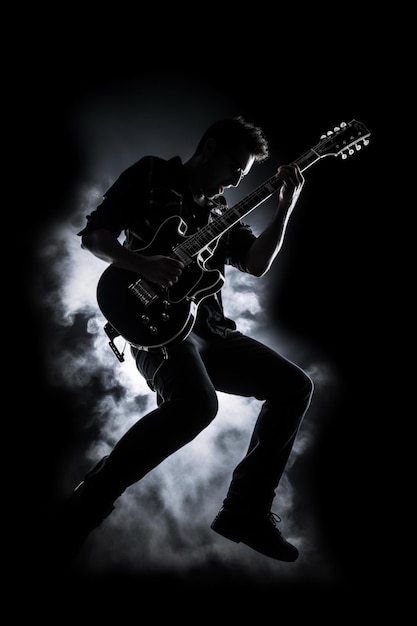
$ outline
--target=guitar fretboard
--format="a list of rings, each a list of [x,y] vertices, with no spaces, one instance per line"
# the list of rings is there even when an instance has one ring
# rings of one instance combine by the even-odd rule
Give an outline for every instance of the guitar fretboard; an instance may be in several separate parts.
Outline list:
[[[236,204],[225,211],[211,222],[203,227],[194,234],[189,237],[172,251],[180,260],[186,264],[190,263],[194,257],[221,236],[236,223],[266,200],[281,187],[282,182],[275,174]],[[310,150],[294,162],[299,166],[302,172],[316,161],[321,158],[314,150]]]

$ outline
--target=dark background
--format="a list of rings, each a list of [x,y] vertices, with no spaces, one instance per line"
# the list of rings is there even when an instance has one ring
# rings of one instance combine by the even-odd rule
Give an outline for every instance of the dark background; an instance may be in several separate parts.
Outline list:
[[[47,48],[39,47],[34,62],[29,59],[18,81],[28,104],[19,115],[25,134],[25,146],[17,167],[24,191],[24,228],[11,233],[25,251],[19,263],[19,296],[26,319],[31,319],[29,334],[25,324],[18,336],[15,353],[23,388],[16,393],[19,412],[17,465],[24,476],[20,484],[24,497],[20,518],[27,529],[42,518],[42,503],[50,497],[52,473],[66,444],[51,437],[57,414],[66,416],[66,424],[71,424],[71,399],[47,388],[43,374],[45,320],[40,318],[29,288],[33,255],[36,250],[37,234],[59,210],[65,219],[70,209],[74,183],[84,176],[85,163],[72,134],[70,119],[74,108],[91,94],[116,92],[128,83],[155,82],[159,90],[177,81],[219,93],[241,106],[242,113],[262,124],[273,148],[279,149],[284,159],[290,160],[318,141],[318,135],[344,120],[356,119],[364,123],[372,133],[370,146],[344,163],[332,159],[316,169],[304,192],[314,209],[293,215],[298,241],[302,240],[303,255],[289,255],[278,293],[271,294],[270,307],[282,327],[318,345],[336,364],[344,379],[344,392],[332,420],[327,420],[313,461],[314,501],[326,543],[343,572],[343,584],[339,580],[332,593],[352,589],[359,593],[366,589],[368,578],[379,576],[376,524],[380,496],[376,478],[380,457],[377,433],[382,426],[373,388],[379,337],[377,322],[382,298],[379,270],[383,255],[379,234],[381,173],[384,127],[381,110],[388,80],[380,81],[384,57],[376,33],[372,49],[364,40],[353,48],[339,44],[333,26],[332,37],[317,50],[317,41],[294,33],[294,39],[281,48],[270,35],[254,46],[253,41],[234,32],[229,45],[224,30],[213,38],[222,43],[210,46],[204,37],[185,43],[178,51],[176,38],[164,40],[160,61],[154,58],[156,48],[142,42],[127,51],[120,45],[113,51],[98,38],[94,46],[87,35],[75,36],[67,50],[58,37]],[[139,581],[143,589],[155,589],[157,584],[179,592],[196,588],[195,580],[144,580]],[[136,588],[137,583],[122,573],[103,584]],[[221,574],[206,572],[201,587],[222,587]],[[262,590],[262,581],[244,581],[249,588]],[[75,425],[70,437],[75,441],[78,435]],[[39,564],[31,562],[29,570],[36,570]],[[205,50],[202,59],[199,55],[199,44]],[[264,590],[274,596],[279,590]],[[302,580],[295,590],[304,589]]]

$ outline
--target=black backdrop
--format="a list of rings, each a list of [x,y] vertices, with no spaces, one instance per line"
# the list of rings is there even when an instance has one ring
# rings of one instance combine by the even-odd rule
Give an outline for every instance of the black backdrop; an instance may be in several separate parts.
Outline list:
[[[30,289],[32,257],[37,247],[36,233],[59,210],[66,218],[74,183],[82,173],[83,161],[72,136],[69,120],[72,109],[87,95],[104,88],[118,91],[126,81],[154,78],[160,87],[166,81],[188,81],[191,87],[198,72],[200,83],[234,101],[265,127],[274,145],[284,145],[288,159],[307,149],[305,137],[316,139],[315,133],[326,131],[341,120],[359,119],[372,131],[371,146],[349,162],[319,169],[304,192],[320,206],[320,226],[311,212],[296,216],[298,236],[303,238],[304,255],[291,258],[277,298],[272,294],[270,305],[283,326],[319,344],[343,373],[346,391],[334,417],[322,434],[314,467],[317,511],[328,543],[345,574],[345,585],[358,589],[368,578],[361,566],[366,552],[367,566],[372,568],[374,543],[371,539],[375,523],[375,477],[377,426],[373,375],[378,334],[374,323],[381,304],[380,284],[375,270],[382,251],[377,232],[381,209],[377,196],[381,182],[377,165],[382,149],[380,61],[372,53],[349,55],[349,51],[333,53],[327,49],[298,57],[287,53],[277,59],[258,49],[245,65],[243,51],[235,48],[205,56],[196,66],[181,54],[162,63],[139,63],[140,53],[131,61],[88,47],[88,53],[69,58],[60,57],[58,68],[51,52],[42,56],[34,71],[22,71],[19,84],[30,104],[19,116],[26,140],[16,169],[26,188],[24,200],[24,233],[14,225],[11,238],[26,250],[15,270],[21,272],[18,282],[26,322],[18,322],[19,331],[14,350],[18,377],[16,397],[20,417],[18,427],[20,485],[19,496],[23,526],[29,528],[41,520],[43,501],[51,496],[49,478],[60,455],[60,444],[51,435],[57,414],[66,414],[70,424],[71,400],[47,388],[42,371],[44,348],[37,325],[44,327]],[[31,562],[30,569],[36,570],[39,564]],[[215,584],[207,573],[208,584]]]

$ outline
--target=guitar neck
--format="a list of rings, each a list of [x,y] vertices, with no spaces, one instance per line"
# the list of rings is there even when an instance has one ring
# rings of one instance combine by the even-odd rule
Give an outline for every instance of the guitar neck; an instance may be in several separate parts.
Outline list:
[[[181,244],[174,249],[174,253],[183,260],[198,255],[201,251],[220,237],[229,229],[240,220],[273,195],[282,186],[282,181],[275,175],[274,175],[236,204],[225,211],[211,222],[189,237]],[[304,171],[322,157],[311,149],[295,161],[301,171]]]
[[[246,215],[266,200],[281,187],[282,182],[275,174],[238,203],[227,209],[223,213],[193,235],[189,236],[184,242],[174,249],[174,253],[183,261],[187,263],[200,253]],[[360,150],[362,146],[368,145],[370,133],[366,126],[356,120],[352,120],[348,123],[343,122],[332,131],[328,131],[315,146],[294,161],[299,167],[302,172],[321,159],[330,156],[340,156],[344,159]]]

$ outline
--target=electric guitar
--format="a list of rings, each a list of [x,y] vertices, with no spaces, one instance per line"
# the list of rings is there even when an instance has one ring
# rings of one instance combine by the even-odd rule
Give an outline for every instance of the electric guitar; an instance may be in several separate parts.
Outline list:
[[[111,265],[102,273],[97,286],[97,299],[100,310],[111,326],[113,336],[121,335],[131,345],[146,351],[157,350],[184,340],[192,330],[196,319],[198,306],[204,299],[220,290],[224,283],[224,278],[220,271],[206,268],[206,263],[213,254],[218,240],[225,232],[279,189],[282,183],[275,174],[236,204],[226,209],[222,214],[193,234],[186,236],[187,226],[180,216],[173,216],[165,220],[157,230],[151,242],[137,252],[150,255],[161,254],[179,259],[184,265],[179,281],[169,288],[153,284],[137,274]],[[302,172],[323,158],[333,156],[345,159],[369,143],[370,131],[361,123],[353,119],[349,124],[344,122],[321,137],[319,143],[295,161]]]

